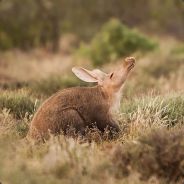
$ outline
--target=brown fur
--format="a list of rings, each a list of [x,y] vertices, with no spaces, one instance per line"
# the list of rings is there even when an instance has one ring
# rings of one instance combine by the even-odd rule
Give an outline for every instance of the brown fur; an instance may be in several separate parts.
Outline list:
[[[75,128],[77,132],[79,132],[83,135],[86,127],[92,127],[93,124],[95,124],[99,130],[104,131],[105,128],[110,127],[114,129],[115,132],[120,130],[118,126],[114,121],[109,111],[110,107],[108,96],[102,89],[99,85],[94,87],[81,87],[71,88],[60,91],[52,96],[41,106],[33,119],[31,123],[29,134],[32,138],[48,138],[49,133],[56,134],[62,131],[65,133],[69,127]]]

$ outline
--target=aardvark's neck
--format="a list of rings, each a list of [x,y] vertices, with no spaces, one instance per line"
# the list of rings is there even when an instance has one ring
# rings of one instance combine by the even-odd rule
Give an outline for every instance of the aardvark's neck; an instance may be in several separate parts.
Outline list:
[[[106,97],[110,108],[110,112],[116,113],[119,112],[121,99],[122,95],[122,91],[123,87],[122,87],[117,91],[115,91],[111,88],[101,86],[101,90],[102,90]]]

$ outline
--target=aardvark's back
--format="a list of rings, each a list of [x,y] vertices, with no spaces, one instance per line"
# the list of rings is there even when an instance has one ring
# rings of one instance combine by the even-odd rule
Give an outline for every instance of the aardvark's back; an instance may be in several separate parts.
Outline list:
[[[108,112],[108,106],[105,94],[104,95],[99,86],[94,87],[83,87],[71,88],[60,91],[52,96],[47,100],[43,104],[38,110],[33,119],[31,123],[30,131],[29,132],[29,136],[36,138],[42,138],[40,137],[48,138],[48,130],[54,134],[60,133],[62,131],[66,134],[67,129],[72,127],[79,131],[83,134],[86,126],[90,127],[94,123],[98,121],[103,121],[99,123],[99,128],[101,128],[103,122],[105,117]]]

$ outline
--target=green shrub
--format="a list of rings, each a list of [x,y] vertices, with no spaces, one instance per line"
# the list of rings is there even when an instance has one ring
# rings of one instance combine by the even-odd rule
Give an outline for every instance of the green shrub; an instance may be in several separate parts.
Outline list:
[[[4,91],[0,96],[0,109],[5,109],[3,108],[10,109],[10,113],[12,113],[16,118],[20,118],[19,119],[24,117],[26,113],[33,114],[34,111],[36,107],[34,106],[36,105],[34,100],[27,94],[22,92],[12,92]]]
[[[148,51],[153,50],[156,46],[157,44],[137,31],[129,28],[116,19],[112,19],[103,26],[99,33],[96,34],[92,40],[89,46],[82,45],[79,50],[79,52],[83,55],[88,57],[92,61],[95,66],[97,65],[101,65],[107,62],[109,62],[120,58],[124,56],[127,56],[136,51]]]

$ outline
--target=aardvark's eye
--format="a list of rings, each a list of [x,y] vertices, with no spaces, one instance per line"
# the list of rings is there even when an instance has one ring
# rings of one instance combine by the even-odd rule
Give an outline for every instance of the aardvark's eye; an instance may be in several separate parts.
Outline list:
[[[114,73],[111,73],[110,78],[111,79],[113,77]]]

